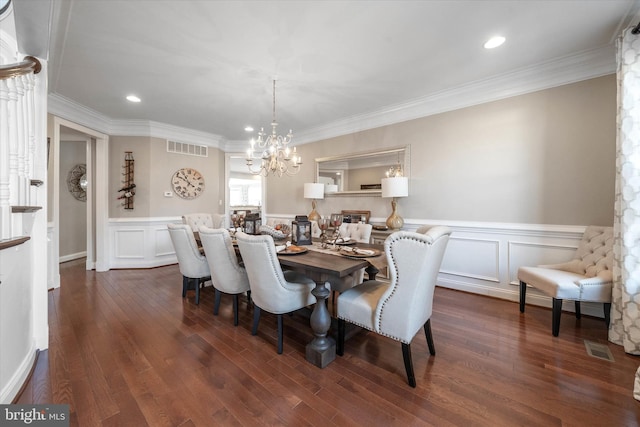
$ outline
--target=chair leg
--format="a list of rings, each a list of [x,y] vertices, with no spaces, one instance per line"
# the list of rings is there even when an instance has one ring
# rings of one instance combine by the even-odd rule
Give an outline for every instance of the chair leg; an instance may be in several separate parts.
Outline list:
[[[189,279],[185,276],[183,276],[183,283],[182,296],[183,298],[187,296],[186,295],[189,283]]]
[[[432,332],[431,328],[430,319],[428,319],[426,323],[423,325],[427,342],[430,354],[433,356],[436,354],[435,349]]]
[[[577,319],[581,319],[581,308],[580,301],[576,300],[575,302],[574,300],[575,310],[575,315]]]
[[[340,356],[344,356],[344,351],[345,329],[345,320],[343,319],[338,319],[338,337],[336,345],[336,354]]]
[[[254,304],[254,318],[252,331],[252,335],[257,335],[259,321],[260,319],[261,310],[258,306]]]
[[[416,382],[413,369],[411,353],[410,344],[402,343],[402,349],[405,368],[408,379],[408,383],[411,387],[416,388]]]
[[[221,298],[221,292],[217,289],[215,289],[215,293],[214,308],[213,313],[214,315],[218,315]]]
[[[196,293],[195,304],[197,305],[199,304],[200,296],[200,286],[201,284],[200,279],[194,279],[196,282]]]
[[[608,329],[610,325],[610,319],[611,303],[604,303],[604,316],[607,328]]]
[[[234,322],[234,326],[237,326],[239,322],[238,309],[239,294],[234,294],[233,297],[233,306]]]
[[[559,333],[560,319],[561,318],[562,304],[563,300],[559,299],[553,298],[552,315],[552,334],[557,337]]]
[[[277,336],[278,334],[277,340],[278,338],[277,347],[277,353],[282,355],[283,351],[283,319],[282,314],[278,314],[277,317]]]
[[[526,292],[526,288],[527,286],[525,282],[521,281],[520,282],[520,304],[519,308],[521,313],[524,313],[525,309]]]

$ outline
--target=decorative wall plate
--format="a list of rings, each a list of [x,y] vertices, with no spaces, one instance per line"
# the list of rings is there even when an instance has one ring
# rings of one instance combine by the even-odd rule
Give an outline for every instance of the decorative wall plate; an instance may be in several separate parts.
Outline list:
[[[75,198],[80,201],[86,202],[86,190],[88,183],[86,175],[86,164],[77,164],[70,170],[67,176],[67,184],[68,190],[73,196]]]

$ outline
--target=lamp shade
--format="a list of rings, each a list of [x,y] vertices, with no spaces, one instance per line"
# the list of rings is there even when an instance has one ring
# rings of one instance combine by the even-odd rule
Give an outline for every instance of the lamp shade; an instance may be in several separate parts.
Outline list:
[[[311,199],[324,199],[324,184],[320,183],[304,183],[304,198]]]
[[[408,177],[391,177],[389,178],[382,178],[381,183],[382,197],[408,197]]]

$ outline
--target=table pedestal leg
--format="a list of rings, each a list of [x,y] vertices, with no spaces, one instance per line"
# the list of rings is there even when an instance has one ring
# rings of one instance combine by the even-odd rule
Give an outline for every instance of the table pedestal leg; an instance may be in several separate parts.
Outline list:
[[[335,340],[327,335],[331,325],[331,318],[325,302],[330,293],[323,282],[317,281],[315,287],[311,292],[316,299],[316,303],[313,309],[310,319],[310,325],[315,337],[306,347],[306,360],[323,369],[336,358],[336,345]]]

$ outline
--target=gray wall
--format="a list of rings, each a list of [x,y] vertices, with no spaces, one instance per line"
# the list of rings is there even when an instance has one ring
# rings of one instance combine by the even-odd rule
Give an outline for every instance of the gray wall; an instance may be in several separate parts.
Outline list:
[[[72,168],[78,164],[86,164],[86,142],[74,141],[61,141],[60,146],[60,235],[59,257],[62,257],[87,251],[86,244],[87,236],[86,232],[87,224],[87,204],[74,198],[67,188],[67,175]]]
[[[399,213],[406,219],[468,221],[572,225],[611,225],[613,221],[615,166],[616,81],[613,75],[594,79],[348,135],[302,145],[298,149],[305,162],[299,176],[268,179],[266,209],[269,214],[308,213],[310,203],[302,198],[304,182],[314,182],[315,166],[311,159],[404,145],[411,145],[411,173],[409,198],[399,199]],[[378,197],[358,197],[330,196],[318,202],[318,210],[323,216],[344,209],[370,209],[373,216],[385,218],[390,214],[389,200]]]
[[[215,148],[208,148],[209,157],[200,157],[166,152],[166,140],[158,138],[112,136],[109,140],[109,192],[112,196],[109,208],[110,218],[131,217],[152,217],[179,216],[186,213],[204,212],[215,213],[224,213],[224,206],[219,204],[219,200],[224,200],[224,188],[221,183],[224,179],[224,153]],[[170,181],[173,173],[183,167],[190,167],[199,171],[205,178],[205,192],[199,197],[192,200],[184,200],[174,194],[171,198],[164,197],[164,192],[172,190]],[[117,198],[119,189],[123,186],[121,173],[123,169],[125,151],[132,151],[135,162],[134,181],[136,185],[133,210],[125,210]]]

